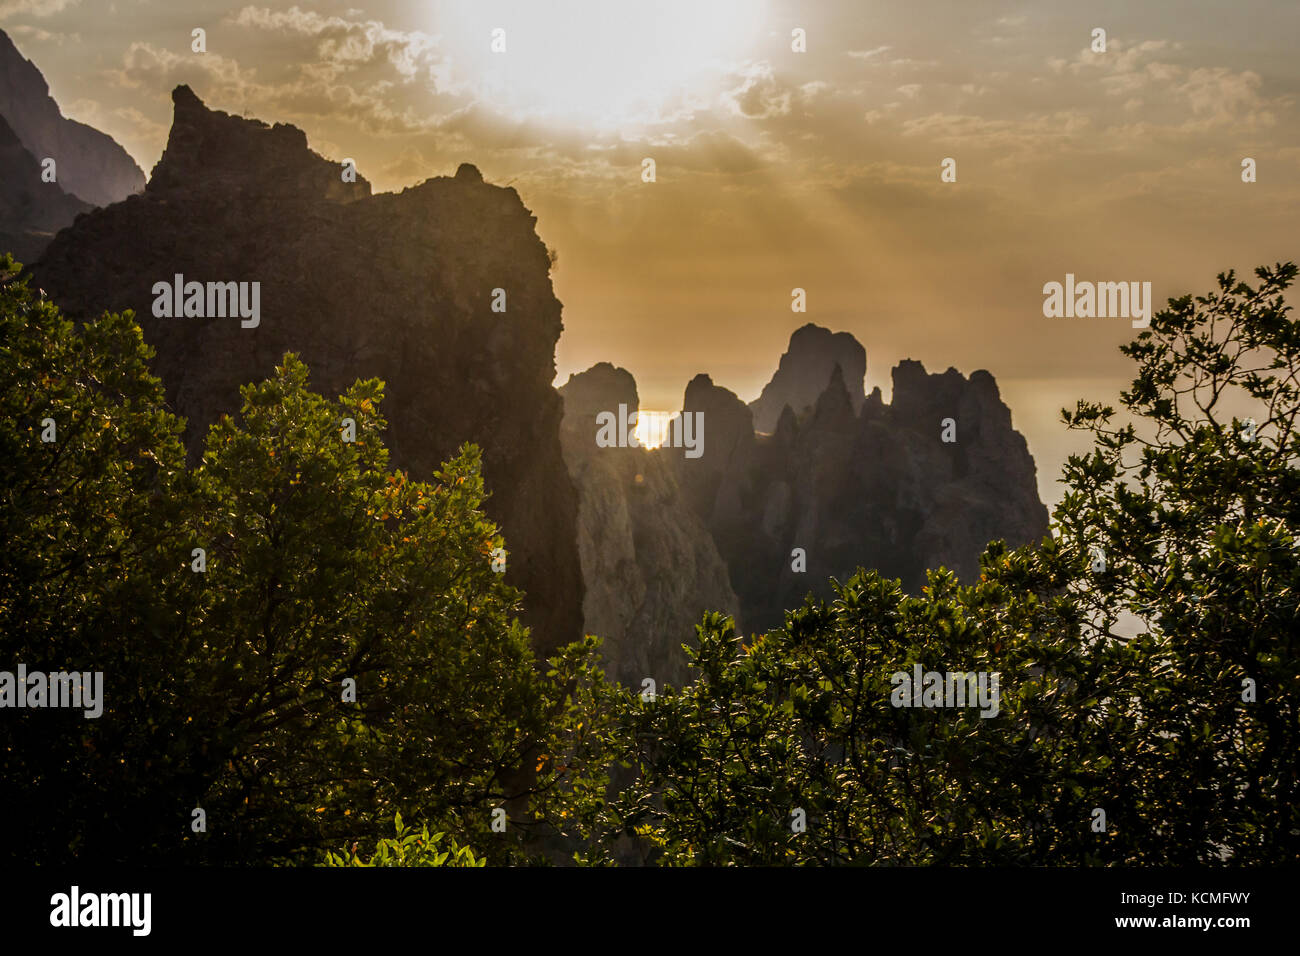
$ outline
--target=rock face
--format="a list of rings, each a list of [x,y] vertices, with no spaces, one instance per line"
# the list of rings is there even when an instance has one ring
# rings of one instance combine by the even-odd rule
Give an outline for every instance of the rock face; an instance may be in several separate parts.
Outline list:
[[[47,157],[56,159],[57,181],[63,190],[90,204],[101,206],[120,201],[144,188],[144,175],[126,151],[109,136],[87,125],[64,117],[58,105],[50,96],[46,81],[33,63],[24,58],[4,31],[0,31],[0,113],[38,163]]]
[[[728,572],[707,530],[683,496],[666,451],[596,446],[597,414],[617,411],[622,403],[630,414],[639,408],[635,381],[626,370],[602,363],[574,376],[559,390],[564,399],[563,444],[565,460],[579,492],[578,543],[586,589],[583,607],[586,631],[603,637],[607,675],[638,689],[646,676],[654,679],[659,690],[666,684],[680,685],[686,680],[686,657],[680,646],[694,638],[694,627],[707,609],[737,614],[738,601],[728,582]]]
[[[703,455],[689,459],[680,448],[598,448],[596,414],[638,407],[632,375],[605,362],[575,376],[561,390],[565,400],[564,447],[566,461],[580,492],[579,541],[587,593],[584,609],[588,631],[606,636],[611,675],[634,685],[645,675],[681,680],[679,645],[706,609],[736,613],[741,634],[770,629],[809,593],[829,596],[831,576],[842,580],[859,567],[874,568],[914,591],[924,585],[927,569],[944,566],[968,582],[978,576],[978,559],[989,542],[1001,538],[1014,546],[1037,542],[1048,532],[1047,511],[1038,499],[1034,463],[989,372],[928,374],[918,361],[904,361],[893,371],[893,403],[885,406],[879,390],[861,395],[866,352],[849,336],[809,326],[797,331],[766,396],[796,395],[796,383],[826,367],[827,380],[800,415],[786,402],[768,434],[756,433],[756,415],[737,396],[701,373],[686,386],[682,409],[703,416]]]
[[[19,262],[29,263],[38,257],[58,230],[72,223],[76,216],[94,207],[64,192],[57,183],[42,181],[40,164],[22,144],[7,122],[0,116],[0,209],[0,252],[11,252]]]
[[[561,306],[551,288],[547,250],[535,232],[535,221],[514,189],[491,186],[472,174],[434,178],[401,193],[372,196],[364,178],[344,183],[342,166],[310,152],[303,132],[209,110],[187,87],[174,91],[175,117],[167,147],[145,192],[83,217],[57,237],[31,272],[53,299],[75,319],[110,310],[133,309],[157,355],[154,363],[173,408],[187,419],[191,452],[220,414],[238,411],[238,385],[266,378],[288,350],[298,353],[311,369],[313,390],[335,396],[358,378],[376,376],[388,383],[384,408],[393,463],[424,479],[465,440],[482,447],[488,513],[503,529],[509,554],[507,580],[526,591],[524,618],[542,652],[582,635],[582,592],[576,534],[577,498],[559,447],[562,401],[553,388],[555,344],[561,331]],[[179,275],[192,282],[260,282],[260,325],[246,329],[239,318],[155,318],[153,286]],[[494,312],[495,289],[504,290],[506,312]]]
[[[978,559],[989,540],[1003,539],[1013,546],[1039,541],[1048,531],[1047,511],[1037,496],[1034,463],[989,372],[977,371],[967,379],[952,368],[940,375],[927,374],[919,362],[904,361],[894,371],[893,404],[885,406],[877,389],[855,408],[862,377],[856,367],[847,378],[838,365],[810,409],[800,416],[785,406],[770,435],[755,435],[745,427],[746,407],[731,393],[699,375],[687,388],[684,408],[705,411],[705,452],[699,460],[672,459],[688,501],[703,521],[728,566],[731,583],[741,602],[740,625],[748,632],[778,625],[783,609],[797,606],[807,593],[829,594],[829,577],[843,578],[859,566],[875,568],[915,591],[924,584],[926,569],[945,565],[967,582],[978,576]],[[944,419],[952,418],[955,441],[944,442]],[[800,548],[807,571],[798,570]]]
[[[773,378],[764,388],[758,399],[750,404],[756,431],[770,434],[775,430],[783,409],[787,405],[799,416],[811,409],[826,388],[834,369],[838,364],[843,379],[848,386],[851,403],[855,412],[860,410],[865,399],[863,384],[866,371],[866,352],[851,334],[845,332],[835,333],[810,323],[795,332]]]

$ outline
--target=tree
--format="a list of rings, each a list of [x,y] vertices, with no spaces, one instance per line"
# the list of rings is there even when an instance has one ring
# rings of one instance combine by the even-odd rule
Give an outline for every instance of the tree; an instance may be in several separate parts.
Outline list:
[[[782,627],[738,645],[731,620],[710,614],[700,627],[694,684],[647,701],[625,693],[619,701],[621,759],[639,770],[638,780],[610,809],[611,830],[639,835],[650,849],[650,861],[692,864],[875,864],[1083,862],[1090,858],[1088,793],[1068,781],[1104,771],[1085,752],[1104,728],[1086,688],[1091,663],[1080,650],[1075,609],[1060,593],[1066,563],[1059,553],[1042,562],[1028,549],[1013,553],[994,547],[986,555],[984,579],[964,589],[948,571],[932,572],[923,596],[904,595],[899,583],[862,570],[835,588],[833,600],[808,599],[802,608],[787,613]],[[997,709],[896,707],[894,673],[911,674],[918,663],[924,670],[999,673]]]
[[[101,716],[38,706],[0,711],[7,858],[23,861],[317,861],[326,851],[329,865],[449,865],[565,858],[609,864],[630,836],[649,861],[671,864],[1272,863],[1300,857],[1298,600],[1300,337],[1283,297],[1298,273],[1293,263],[1257,270],[1257,287],[1222,274],[1216,293],[1174,300],[1125,351],[1138,365],[1124,411],[1082,401],[1064,421],[1094,435],[1093,451],[1069,459],[1052,538],[1017,551],[992,543],[967,587],[939,568],[919,596],[865,570],[786,615],[781,627],[741,642],[730,619],[706,614],[692,658],[695,680],[649,700],[604,682],[592,637],[539,664],[515,615],[520,597],[491,568],[502,538],[485,516],[477,450],[467,445],[426,483],[388,468],[380,381],[361,381],[333,403],[309,391],[307,369],[291,354],[267,381],[245,387],[241,412],[210,429],[197,467],[185,467],[180,420],[169,413],[130,313],[74,326],[25,285],[6,256],[0,275],[0,667],[104,674]],[[998,676],[996,695],[954,707],[900,693],[899,675],[923,671]],[[610,761],[635,772],[631,784],[607,799]],[[355,851],[392,820],[398,829],[366,859]],[[402,815],[425,821],[418,835],[401,824]]]
[[[1089,631],[1117,683],[1110,706],[1139,731],[1113,776],[1111,804],[1127,863],[1294,862],[1300,855],[1297,773],[1300,768],[1300,663],[1297,657],[1297,520],[1300,516],[1300,439],[1296,427],[1300,406],[1300,334],[1283,296],[1298,274],[1294,263],[1258,268],[1256,287],[1227,272],[1208,296],[1182,296],[1153,317],[1150,328],[1122,350],[1137,363],[1137,376],[1120,398],[1128,419],[1117,421],[1114,408],[1081,401],[1065,422],[1095,436],[1093,453],[1070,458],[1063,478],[1069,490],[1055,516],[1063,540],[1105,556],[1105,569],[1078,581],[1074,592],[1089,612]]]
[[[1295,862],[1300,831],[1295,799],[1300,665],[1296,658],[1297,581],[1297,354],[1300,338],[1282,295],[1297,273],[1289,264],[1256,271],[1262,284],[1252,288],[1228,273],[1210,297],[1175,299],[1124,352],[1137,362],[1137,377],[1121,398],[1133,420],[1115,425],[1114,409],[1083,403],[1064,420],[1095,435],[1094,452],[1071,458],[1063,474],[1068,491],[1054,518],[1056,537],[1016,551],[990,544],[978,583],[962,588],[947,571],[934,571],[920,596],[861,569],[826,601],[810,599],[772,632],[738,643],[731,620],[710,614],[700,626],[693,683],[649,701],[611,690],[616,753],[637,775],[604,817],[610,834],[636,835],[649,860],[671,863],[744,864],[1086,863]],[[895,707],[891,677],[918,664],[929,670],[1000,674],[1000,708],[987,717],[969,708]],[[1254,422],[1224,415],[1235,400],[1256,404]]]
[[[5,853],[24,860],[298,861],[370,833],[401,810],[444,821],[498,862],[536,853],[538,834],[572,832],[600,787],[604,769],[584,757],[590,685],[598,678],[594,640],[563,649],[549,665],[538,665],[516,615],[520,595],[492,570],[491,554],[505,543],[484,513],[478,450],[467,445],[425,484],[387,466],[379,381],[360,381],[334,403],[308,391],[306,367],[291,354],[266,382],[244,387],[241,413],[210,428],[199,466],[186,471],[179,438],[182,423],[164,409],[159,383],[147,373],[148,350],[129,314],[106,317],[76,329],[15,279],[5,285],[0,389],[6,496],[0,504],[0,525],[14,544],[1,559],[3,660],[104,673],[103,716],[28,710],[1,725],[8,758],[7,799],[25,825]],[[60,423],[59,444],[39,441],[39,420],[48,415]],[[497,807],[510,814],[505,835],[491,825]]]
[[[483,867],[486,861],[476,856],[469,847],[461,846],[453,839],[449,840],[446,850],[439,848],[445,833],[441,832],[430,833],[428,825],[424,823],[419,831],[404,825],[398,813],[395,817],[395,837],[377,839],[375,849],[368,859],[358,855],[356,843],[342,853],[331,852],[326,854],[322,865],[329,867]]]
[[[5,770],[0,792],[3,816],[14,823],[3,852],[13,858],[49,862],[78,857],[91,836],[125,823],[134,814],[157,756],[142,742],[155,738],[153,723],[177,716],[155,706],[156,688],[167,683],[167,614],[155,599],[159,582],[180,562],[187,485],[179,421],[163,409],[161,384],[147,372],[150,353],[130,316],[111,314],[77,328],[17,276],[17,267],[7,255],[0,262],[0,541],[0,668],[15,674],[20,664],[34,672],[103,672],[103,715],[88,720],[79,709],[7,709],[0,711],[0,744]]]

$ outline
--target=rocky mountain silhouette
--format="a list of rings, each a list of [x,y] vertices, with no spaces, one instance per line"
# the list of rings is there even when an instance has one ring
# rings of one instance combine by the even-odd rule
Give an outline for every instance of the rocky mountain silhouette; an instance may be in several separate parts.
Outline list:
[[[847,355],[854,365],[847,375],[837,360],[814,404],[799,414],[787,403],[770,434],[754,434],[748,408],[732,393],[700,375],[687,387],[683,409],[705,411],[706,454],[695,460],[672,456],[687,498],[710,531],[741,603],[741,623],[747,631],[778,625],[783,610],[797,606],[808,592],[829,595],[829,577],[843,578],[861,565],[900,579],[910,591],[923,586],[927,569],[946,566],[968,582],[978,577],[978,559],[989,541],[1001,538],[1013,546],[1037,542],[1048,532],[1048,512],[1038,497],[1035,466],[1023,436],[1016,432],[991,374],[981,370],[966,378],[954,369],[929,375],[919,362],[904,360],[893,371],[893,401],[886,406],[878,388],[858,404],[865,367],[856,363],[862,346],[850,347],[840,339],[833,354]],[[804,378],[827,363],[831,333],[806,326],[794,333],[780,367],[763,394],[800,393],[788,385],[798,369]]]
[[[127,152],[110,136],[83,123],[64,117],[39,69],[19,52],[7,33],[0,29],[0,112],[27,151],[39,162],[46,158],[55,158],[58,183],[62,190],[89,204],[101,206],[120,201],[144,188],[144,174]]]
[[[56,182],[42,181],[40,164],[22,144],[5,119],[0,116],[0,202],[0,252],[10,252],[21,262],[30,262],[39,256],[58,230],[72,223],[76,216],[95,207],[63,191]]]
[[[686,657],[681,645],[693,641],[695,627],[706,610],[737,614],[740,604],[728,581],[728,570],[703,523],[683,497],[675,470],[664,453],[638,447],[602,448],[596,445],[597,415],[625,406],[630,415],[639,409],[635,380],[628,371],[604,362],[571,377],[559,390],[565,404],[562,437],[565,460],[579,492],[578,542],[586,590],[583,608],[586,631],[602,636],[608,676],[639,689],[644,678],[652,677],[660,690],[667,682],[679,687],[687,680]]]
[[[1047,514],[1037,495],[1033,460],[988,372],[930,374],[916,361],[895,367],[892,404],[862,392],[867,353],[853,337],[809,324],[795,331],[771,381],[750,406],[702,373],[686,389],[682,409],[704,414],[704,455],[692,459],[679,448],[601,448],[595,441],[597,413],[639,407],[634,379],[606,362],[551,388],[562,311],[550,281],[550,256],[516,190],[490,185],[470,164],[395,194],[374,195],[366,179],[311,151],[303,131],[213,111],[183,85],[173,92],[174,119],[166,148],[145,189],[92,212],[66,192],[29,193],[40,165],[17,133],[0,124],[0,151],[20,174],[0,194],[5,221],[29,223],[36,242],[70,219],[28,271],[73,319],[131,308],[141,324],[172,406],[187,419],[191,454],[217,417],[238,410],[238,386],[267,377],[286,352],[297,352],[311,369],[314,390],[336,395],[358,378],[377,376],[387,383],[388,442],[394,465],[425,478],[466,440],[483,448],[489,513],[507,535],[508,579],[526,592],[523,616],[543,653],[586,632],[604,637],[608,673],[627,684],[683,682],[685,643],[705,609],[735,614],[745,632],[774,626],[783,612],[859,566],[873,567],[917,590],[928,568],[947,565],[968,581],[988,540],[1029,543],[1047,533]],[[254,328],[234,316],[155,315],[155,284],[182,281],[259,284],[261,314]],[[944,420],[952,418],[953,442],[941,438]]]
[[[770,433],[775,430],[783,410],[787,405],[799,416],[812,408],[826,387],[834,368],[837,364],[849,389],[851,403],[855,411],[860,410],[865,400],[863,386],[866,370],[866,351],[849,332],[834,333],[810,322],[794,332],[787,350],[781,357],[777,371],[756,400],[749,404],[755,431]]]
[[[555,345],[561,331],[561,305],[551,288],[549,254],[516,190],[489,185],[472,165],[395,194],[373,195],[363,176],[346,182],[342,165],[311,152],[303,131],[209,110],[187,86],[173,92],[174,121],[165,150],[144,192],[88,214],[59,234],[30,272],[67,314],[79,320],[106,310],[135,310],[172,407],[188,421],[187,441],[193,454],[211,422],[238,409],[240,385],[268,377],[287,350],[298,353],[311,369],[311,388],[333,397],[359,378],[375,376],[387,382],[385,412],[393,464],[424,480],[466,440],[482,447],[488,514],[503,528],[509,553],[506,579],[527,591],[523,616],[543,652],[581,636],[583,591],[576,538],[577,496],[562,457],[559,437],[563,403],[553,387]],[[238,317],[155,317],[153,286],[181,274],[186,282],[260,282],[260,323],[246,328]],[[506,311],[492,310],[501,289]]]
[[[594,413],[637,401],[631,374],[604,364],[571,379],[566,387],[565,453],[588,515],[583,548],[588,607],[603,609],[592,617],[620,635],[617,657],[635,662],[628,673],[651,664],[676,668],[681,660],[642,608],[642,589],[627,580],[670,580],[679,564],[675,611],[701,604],[726,611],[728,592],[706,579],[712,555],[674,508],[685,507],[697,518],[726,567],[742,633],[769,629],[810,592],[829,596],[831,576],[843,579],[859,567],[875,568],[914,592],[924,585],[927,568],[948,567],[967,583],[978,577],[978,558],[990,541],[1001,538],[1013,546],[1037,542],[1048,532],[1048,512],[1038,497],[1034,463],[989,372],[928,374],[918,361],[902,361],[893,371],[893,401],[885,405],[879,389],[864,397],[865,352],[852,336],[809,325],[797,330],[761,400],[766,411],[783,395],[801,404],[799,413],[786,401],[767,435],[757,428],[755,408],[702,373],[685,388],[683,411],[704,413],[704,454],[691,459],[674,447],[655,450],[596,448]],[[678,528],[691,543],[691,558],[639,546],[637,526]],[[656,488],[670,489],[648,501],[630,474],[634,470]],[[810,405],[803,401],[820,371],[827,372]],[[617,526],[617,545],[596,535]],[[639,647],[653,649],[647,660],[637,657]],[[635,455],[635,469],[619,463]],[[684,599],[691,578],[697,589]]]

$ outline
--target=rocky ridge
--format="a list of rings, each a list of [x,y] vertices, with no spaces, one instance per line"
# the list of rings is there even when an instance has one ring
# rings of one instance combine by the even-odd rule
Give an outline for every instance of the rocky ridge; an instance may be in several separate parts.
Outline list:
[[[749,404],[756,432],[774,432],[784,407],[788,406],[798,415],[805,414],[816,402],[824,390],[834,368],[837,364],[849,390],[850,399],[855,412],[860,410],[865,400],[863,386],[866,370],[866,351],[849,332],[834,333],[809,322],[795,331],[775,373],[758,398]]]
[[[487,184],[472,166],[394,194],[372,195],[363,176],[346,183],[341,165],[310,152],[302,131],[209,110],[187,86],[174,90],[174,120],[167,146],[144,192],[88,214],[58,235],[31,270],[36,280],[71,317],[83,319],[102,311],[132,309],[156,355],[154,365],[173,407],[188,420],[187,440],[193,453],[210,423],[239,407],[239,385],[266,378],[288,350],[298,353],[311,370],[313,390],[336,396],[358,378],[384,379],[392,464],[425,479],[466,440],[482,447],[488,513],[503,529],[509,554],[506,578],[527,592],[523,617],[542,652],[582,635],[582,587],[576,535],[577,497],[562,457],[559,436],[562,402],[553,387],[555,344],[561,332],[561,306],[551,287],[548,254],[517,191]],[[155,318],[153,285],[179,274],[187,281],[260,282],[260,324],[246,329],[238,318]],[[497,288],[506,290],[506,312],[491,310]]]
[[[5,172],[0,178],[0,252],[11,252],[19,262],[30,262],[39,256],[58,230],[72,223],[77,215],[95,208],[63,191],[57,183],[43,181],[41,165],[23,145],[4,118],[0,115],[0,168]]]
[[[47,157],[56,159],[57,181],[63,190],[92,205],[101,206],[120,201],[144,188],[144,174],[126,151],[108,135],[83,123],[64,117],[39,69],[19,52],[7,33],[0,29],[0,112],[23,145],[39,162]]]
[[[639,447],[598,448],[596,415],[626,406],[629,416],[640,408],[634,379],[626,370],[602,363],[572,377],[559,389],[565,404],[562,438],[565,459],[579,493],[578,541],[586,590],[583,608],[586,631],[602,636],[608,675],[638,689],[646,676],[654,679],[660,691],[666,683],[679,686],[687,680],[686,657],[681,645],[692,641],[702,614],[710,609],[736,615],[740,603],[729,585],[727,568],[702,522],[684,500],[674,468],[663,454]]]
[[[947,567],[968,583],[978,577],[978,559],[990,541],[1001,538],[1013,546],[1035,543],[1048,533],[1048,513],[1038,497],[1033,460],[989,372],[929,374],[918,361],[902,361],[893,371],[893,402],[884,404],[879,388],[864,397],[865,350],[849,335],[807,326],[795,332],[762,401],[766,415],[777,398],[808,396],[810,376],[829,369],[814,401],[797,411],[786,401],[766,434],[757,427],[754,407],[701,373],[686,386],[682,409],[704,414],[704,454],[694,460],[667,446],[643,455],[662,462],[675,477],[681,501],[699,519],[727,568],[730,587],[738,599],[740,629],[748,633],[779,625],[784,610],[798,606],[808,593],[829,596],[831,576],[842,580],[859,567],[874,568],[914,591],[923,586],[928,568]],[[574,474],[584,500],[604,497],[615,480],[588,464]],[[607,580],[588,574],[588,604],[618,603],[620,591]],[[613,458],[618,449],[595,449],[588,433],[582,459]],[[664,574],[641,555],[637,573],[651,578]],[[635,396],[635,382],[624,372],[623,394]],[[654,636],[642,631],[632,642],[652,642]],[[604,397],[606,409],[616,408],[615,393]],[[945,441],[945,419],[951,419],[951,441]]]

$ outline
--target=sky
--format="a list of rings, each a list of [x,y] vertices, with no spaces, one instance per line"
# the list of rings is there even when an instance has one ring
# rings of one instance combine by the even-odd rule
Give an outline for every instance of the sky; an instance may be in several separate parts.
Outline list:
[[[1211,291],[1217,272],[1298,258],[1296,209],[1300,196],[1300,3],[1289,0],[1063,2],[815,0],[419,0],[230,4],[185,0],[0,0],[0,25],[41,69],[65,114],[112,134],[149,174],[167,141],[173,87],[187,82],[210,107],[303,128],[313,149],[332,159],[352,158],[377,191],[399,190],[472,161],[490,182],[513,185],[538,219],[539,236],[559,255],[553,279],[565,311],[556,384],[601,360],[626,367],[637,379],[643,409],[676,409],[688,380],[701,371],[750,401],[771,376],[793,330],[808,321],[854,334],[867,350],[867,385],[889,393],[890,370],[902,358],[920,359],[930,371],[989,369],[1037,461],[1042,498],[1056,502],[1060,463],[1087,443],[1059,425],[1059,409],[1083,398],[1115,402],[1132,369],[1117,347],[1137,334],[1127,318],[1045,318],[1043,286],[1064,279],[1150,282],[1157,307],[1171,296]],[[795,287],[806,290],[807,313],[790,310]],[[1256,182],[1241,181],[1246,157],[1256,160]],[[206,53],[192,51],[194,28],[205,30]],[[941,180],[943,160],[955,160],[955,182]],[[655,161],[655,182],[643,182],[644,159]],[[1096,29],[1105,30],[1105,52],[1094,50]]]

